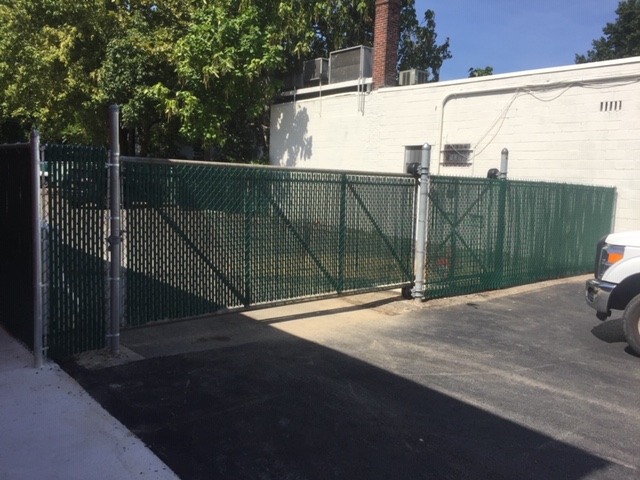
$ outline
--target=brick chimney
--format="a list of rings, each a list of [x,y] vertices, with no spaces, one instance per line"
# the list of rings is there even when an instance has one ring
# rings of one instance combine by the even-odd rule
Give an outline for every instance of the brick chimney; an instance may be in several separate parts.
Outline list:
[[[396,77],[397,55],[399,39],[401,0],[376,0],[375,15],[373,63],[373,75],[374,89],[387,86],[396,86]]]

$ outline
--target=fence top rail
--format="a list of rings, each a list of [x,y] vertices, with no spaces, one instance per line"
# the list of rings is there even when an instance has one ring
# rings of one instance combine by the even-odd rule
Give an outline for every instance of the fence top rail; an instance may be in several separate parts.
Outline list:
[[[616,190],[616,187],[612,185],[599,185],[549,181],[534,179],[522,179],[508,178],[503,180],[497,179],[491,179],[483,177],[473,177],[463,176],[431,175],[430,180],[437,183],[464,184],[474,183],[484,185],[492,185],[499,186],[501,183],[510,185],[525,186],[533,188],[553,188],[564,187],[569,189],[574,188],[584,188],[600,190]]]
[[[264,165],[230,163],[206,161],[202,161],[178,159],[125,156],[124,156],[120,155],[121,162],[144,164],[179,165],[186,165],[212,167],[228,167],[246,169],[265,169],[275,171],[283,171],[297,173],[311,173],[340,174],[384,177],[413,178],[412,175],[403,173],[386,173],[365,171],[347,170],[337,170],[306,168],[298,168]]]
[[[15,149],[26,148],[30,146],[30,143],[7,143],[5,144],[0,144],[0,149],[6,150],[9,149]]]

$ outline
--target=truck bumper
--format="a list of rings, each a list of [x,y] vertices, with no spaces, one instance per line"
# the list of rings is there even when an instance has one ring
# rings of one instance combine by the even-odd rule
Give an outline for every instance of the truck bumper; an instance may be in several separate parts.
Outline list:
[[[586,282],[585,297],[586,302],[590,307],[594,308],[597,312],[608,316],[609,312],[608,305],[610,296],[616,285],[596,279],[591,279]]]

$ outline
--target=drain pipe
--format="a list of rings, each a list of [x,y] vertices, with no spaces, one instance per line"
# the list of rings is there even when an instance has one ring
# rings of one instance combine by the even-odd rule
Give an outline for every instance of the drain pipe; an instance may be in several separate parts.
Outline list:
[[[424,300],[425,281],[425,267],[426,249],[428,206],[429,174],[430,159],[431,153],[431,144],[425,143],[422,147],[420,173],[420,190],[416,244],[415,271],[415,283],[412,295],[416,302],[420,302]]]
[[[110,346],[110,353],[114,356],[119,355],[120,347],[121,287],[120,283],[121,269],[121,233],[120,210],[120,180],[119,176],[120,168],[119,125],[119,107],[111,104],[109,111],[110,143],[110,152],[107,166],[109,170],[110,214],[110,235],[107,239],[110,253],[110,276],[109,280],[110,286],[110,329],[108,335]]]

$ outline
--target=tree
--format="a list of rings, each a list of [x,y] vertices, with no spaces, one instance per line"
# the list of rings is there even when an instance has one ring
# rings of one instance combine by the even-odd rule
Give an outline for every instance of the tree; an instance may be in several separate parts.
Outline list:
[[[230,134],[226,126],[233,125],[239,119],[249,125],[259,118],[274,93],[274,87],[269,77],[282,63],[283,57],[282,42],[282,25],[272,20],[278,16],[277,6],[268,2],[259,2],[241,7],[240,2],[218,1],[207,5],[196,13],[183,38],[178,41],[175,50],[175,64],[182,87],[174,92],[167,92],[165,102],[167,113],[180,119],[182,133],[189,139],[202,139],[205,146],[217,145],[224,149]]]
[[[189,16],[186,11],[172,6],[169,1],[155,2],[153,9],[141,2],[135,4],[122,2],[116,8],[117,26],[102,53],[102,61],[97,73],[98,90],[93,101],[105,107],[110,104],[118,104],[121,109],[121,123],[128,153],[143,155],[152,154],[156,156],[175,154],[179,141],[178,122],[167,117],[165,112],[163,91],[179,88],[179,78],[172,64],[172,50],[175,43],[185,32]]]
[[[220,0],[205,2],[198,0],[85,0],[73,3],[67,0],[0,0],[0,113],[2,117],[1,137],[25,137],[28,130],[38,128],[46,141],[105,145],[107,141],[108,105],[115,103],[121,106],[121,124],[127,141],[122,154],[161,156],[175,155],[180,144],[190,144],[219,152],[216,160],[247,161],[255,151],[267,148],[268,104],[279,86],[274,80],[277,72],[290,71],[294,65],[338,49],[361,44],[372,45],[375,0],[316,0]],[[447,44],[437,47],[433,11],[425,13],[426,25],[421,27],[415,18],[414,0],[404,0],[402,41],[412,43],[403,50],[406,66],[431,70],[435,80],[443,60],[450,57]]]
[[[314,37],[310,45],[308,54],[309,58],[328,57],[329,52],[359,45],[372,46],[373,42],[374,19],[375,13],[375,0],[359,0],[355,1],[335,0],[324,0],[326,1],[308,2],[314,4],[309,14],[314,33]]]
[[[87,143],[93,140],[98,127],[97,119],[104,114],[96,110],[93,100],[96,90],[96,72],[100,65],[101,55],[113,27],[113,17],[103,1],[59,2],[55,5],[45,0],[4,0],[0,5],[0,110],[3,120],[12,119],[20,124],[23,131],[38,127],[46,138]]]
[[[2,0],[0,8],[0,110],[3,119],[16,119],[24,130],[38,128],[46,140],[63,142],[105,144],[107,139],[107,109],[110,102],[122,106],[122,123],[129,137],[128,153],[157,155],[171,153],[180,141],[219,147],[242,144],[247,130],[236,125],[252,125],[263,112],[273,88],[269,80],[274,70],[282,66],[286,51],[299,55],[311,41],[313,33],[297,15],[300,0],[276,1],[227,0],[205,3],[194,0],[126,0],[69,2],[65,0]],[[224,157],[234,160],[242,158],[237,151]]]
[[[493,67],[489,66],[487,66],[483,68],[473,68],[473,67],[469,69],[469,78],[479,77],[484,76],[488,76],[493,75]]]
[[[404,0],[401,15],[401,30],[398,57],[398,71],[415,68],[429,72],[430,80],[435,82],[439,81],[439,71],[444,61],[452,57],[449,48],[449,37],[441,46],[436,43],[437,35],[435,31],[435,13],[431,10],[427,10],[424,15],[424,21],[422,25],[417,20],[414,0]]]
[[[614,23],[607,23],[603,30],[604,36],[592,42],[593,49],[588,51],[586,55],[576,54],[575,59],[576,63],[583,63],[608,60],[631,57],[640,55],[640,0],[622,0],[619,4],[616,10],[617,18]]]

